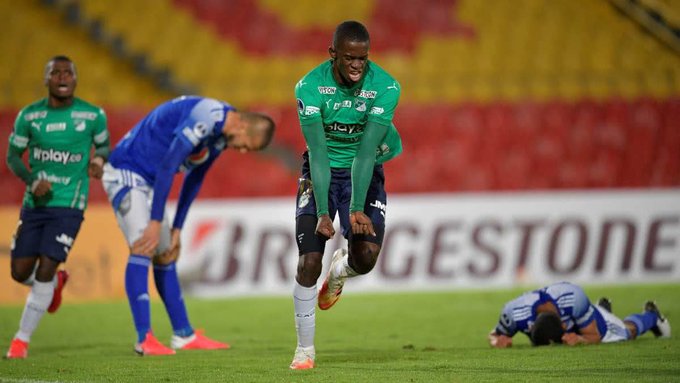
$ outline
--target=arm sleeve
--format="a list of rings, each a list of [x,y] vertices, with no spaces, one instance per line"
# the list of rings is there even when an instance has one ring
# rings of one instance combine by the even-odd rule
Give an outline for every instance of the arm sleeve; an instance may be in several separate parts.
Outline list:
[[[26,184],[30,186],[33,182],[34,178],[29,169],[25,165],[21,157],[24,151],[10,144],[8,148],[6,160],[8,168],[18,177]]]
[[[110,138],[109,133],[107,127],[107,119],[106,115],[102,109],[100,109],[99,117],[98,117],[93,139],[95,150],[94,156],[102,157],[106,162],[110,153]]]
[[[369,121],[367,124],[356,155],[353,161],[351,172],[352,186],[352,194],[350,208],[350,212],[363,211],[367,192],[372,178],[376,157],[376,149],[381,143],[387,133],[389,126]]]
[[[191,170],[185,177],[179,199],[173,224],[173,228],[181,229],[182,228],[188,212],[189,208],[197,195],[201,187],[207,171],[215,160],[219,154],[219,152],[211,155],[209,159],[199,166]]]
[[[32,173],[26,166],[21,158],[24,152],[27,148],[30,140],[30,127],[27,121],[23,118],[24,114],[24,109],[17,116],[14,123],[14,128],[12,133],[9,138],[8,148],[6,158],[6,162],[10,170],[25,183],[30,186],[36,177]]]
[[[165,206],[175,174],[183,160],[189,155],[193,148],[189,142],[178,137],[175,137],[160,164],[157,171],[153,188],[154,190],[151,212],[151,220],[163,221]]]
[[[330,182],[330,162],[328,156],[328,150],[325,136],[321,120],[315,120],[311,121],[305,121],[301,123],[302,131],[307,144],[308,149],[313,190],[317,209],[317,216],[329,214],[328,205],[328,194]]]

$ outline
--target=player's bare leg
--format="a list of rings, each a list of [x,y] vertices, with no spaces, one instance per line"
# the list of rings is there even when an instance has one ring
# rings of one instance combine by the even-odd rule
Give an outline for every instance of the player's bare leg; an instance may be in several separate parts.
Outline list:
[[[346,280],[359,275],[366,274],[372,270],[375,265],[381,247],[374,243],[363,241],[352,242],[350,255],[345,249],[339,249],[335,251],[327,276],[319,292],[318,303],[320,309],[326,310],[332,307],[338,300],[341,294]]]

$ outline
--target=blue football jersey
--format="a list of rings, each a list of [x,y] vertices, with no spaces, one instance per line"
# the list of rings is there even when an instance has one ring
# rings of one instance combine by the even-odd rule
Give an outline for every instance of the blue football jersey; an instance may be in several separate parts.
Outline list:
[[[173,140],[178,139],[190,144],[193,148],[191,154],[186,157],[176,172],[190,169],[206,161],[211,157],[217,156],[225,147],[226,143],[222,130],[226,120],[227,112],[235,109],[222,101],[195,96],[181,96],[158,106],[125,135],[112,151],[109,160],[114,167],[131,170],[143,177],[150,185],[154,184],[158,168],[166,156],[172,155],[169,150]]]
[[[537,317],[537,307],[547,302],[552,302],[558,310],[567,331],[575,331],[586,326],[593,320],[597,320],[598,328],[602,327],[600,322],[604,323],[599,313],[590,302],[582,288],[569,282],[560,282],[524,294],[506,303],[501,312],[500,317],[495,329],[496,333],[511,336],[519,332],[529,335],[530,330]],[[601,335],[606,331],[606,327],[601,331]]]

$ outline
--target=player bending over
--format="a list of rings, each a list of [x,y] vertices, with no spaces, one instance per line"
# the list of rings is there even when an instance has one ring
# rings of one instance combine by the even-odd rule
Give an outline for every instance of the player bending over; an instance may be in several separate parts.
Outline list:
[[[223,150],[229,147],[244,152],[264,149],[272,139],[274,122],[266,115],[238,111],[224,102],[196,96],[182,96],[157,107],[134,127],[116,146],[104,171],[103,184],[130,249],[125,276],[125,286],[137,334],[136,352],[141,355],[158,355],[175,354],[174,349],[229,349],[229,344],[214,341],[195,331],[190,325],[177,274],[176,262],[180,252],[180,234],[190,206],[197,195],[208,170]],[[171,340],[171,349],[160,343],[154,336],[151,329],[148,287],[148,270],[151,264],[156,287],[170,318],[174,334]],[[181,170],[185,175],[172,226],[165,215],[165,206],[175,173]]]

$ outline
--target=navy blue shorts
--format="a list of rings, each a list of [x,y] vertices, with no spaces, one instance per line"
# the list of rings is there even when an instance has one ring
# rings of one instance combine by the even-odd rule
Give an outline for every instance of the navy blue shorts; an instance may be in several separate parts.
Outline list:
[[[373,242],[381,246],[384,235],[387,197],[384,187],[385,178],[382,164],[375,166],[372,179],[367,192],[366,202],[364,208],[364,212],[371,220],[377,235],[376,237],[364,235],[352,235],[349,220],[349,212],[352,189],[351,184],[351,169],[332,168],[328,201],[330,218],[334,221],[336,214],[339,214],[342,235],[348,240]],[[313,193],[308,155],[306,151],[303,155],[302,174],[299,180],[296,202],[296,235],[298,247],[301,254],[312,252],[324,252],[326,237],[315,235],[316,218],[312,224],[301,224],[300,217],[306,215],[316,216],[316,205]]]
[[[21,209],[19,225],[13,241],[11,253],[12,258],[32,257],[44,255],[58,262],[65,262],[69,252],[78,233],[83,219],[83,210],[68,208],[25,208]]]

